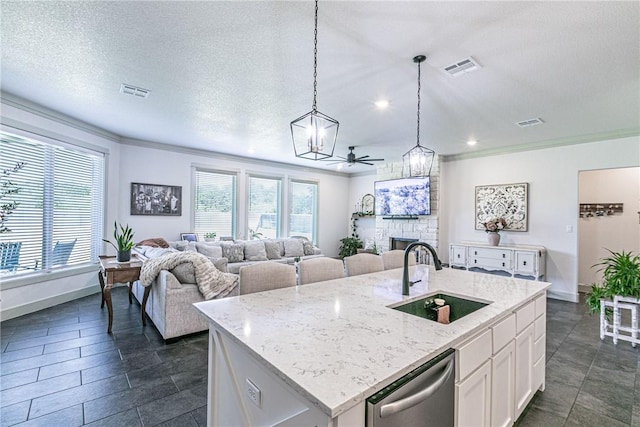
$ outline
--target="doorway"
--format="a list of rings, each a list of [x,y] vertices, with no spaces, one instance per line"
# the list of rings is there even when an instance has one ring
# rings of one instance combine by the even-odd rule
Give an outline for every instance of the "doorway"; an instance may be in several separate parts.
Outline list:
[[[581,206],[578,221],[578,292],[589,292],[592,284],[601,281],[601,274],[594,265],[610,253],[606,249],[616,252],[624,251],[636,254],[640,253],[640,167],[623,168],[583,171],[579,171],[579,202]]]

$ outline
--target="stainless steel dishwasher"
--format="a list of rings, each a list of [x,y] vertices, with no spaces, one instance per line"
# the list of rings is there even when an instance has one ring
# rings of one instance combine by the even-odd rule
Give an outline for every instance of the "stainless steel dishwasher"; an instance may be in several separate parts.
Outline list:
[[[455,375],[454,349],[449,349],[413,371],[386,387],[367,399],[366,410],[366,427],[445,427],[454,425],[454,395]]]

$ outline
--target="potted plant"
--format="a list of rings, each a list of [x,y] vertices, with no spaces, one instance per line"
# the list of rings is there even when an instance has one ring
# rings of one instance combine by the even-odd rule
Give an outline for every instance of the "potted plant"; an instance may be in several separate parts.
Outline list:
[[[347,237],[340,240],[341,244],[339,251],[339,257],[342,259],[349,256],[356,254],[358,249],[363,247],[363,242],[357,237]]]
[[[114,234],[115,244],[109,240],[103,238],[103,241],[112,245],[117,250],[117,262],[128,262],[131,257],[131,250],[134,245],[133,237],[134,233],[127,223],[127,226],[118,225],[116,220],[114,223]]]
[[[204,237],[205,241],[214,241],[216,237],[217,234],[214,232],[208,232],[204,234]]]
[[[507,224],[504,218],[496,218],[482,223],[487,233],[488,241],[490,245],[495,246],[499,244],[500,240],[500,236],[499,231],[506,228]]]
[[[640,299],[640,255],[634,255],[630,252],[615,252],[607,249],[611,255],[603,259],[592,267],[600,267],[598,271],[602,271],[603,275],[603,279],[601,284],[593,283],[591,291],[587,296],[586,303],[591,313],[595,313],[599,312],[601,307],[600,300],[611,300],[616,296],[631,297],[636,299]]]

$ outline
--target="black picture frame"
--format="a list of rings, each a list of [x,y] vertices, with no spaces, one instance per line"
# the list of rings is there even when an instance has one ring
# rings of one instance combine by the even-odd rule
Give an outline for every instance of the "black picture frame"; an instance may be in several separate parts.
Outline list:
[[[130,215],[157,216],[181,216],[182,212],[182,186],[177,186],[156,184],[140,183],[135,183],[131,182],[131,192]]]

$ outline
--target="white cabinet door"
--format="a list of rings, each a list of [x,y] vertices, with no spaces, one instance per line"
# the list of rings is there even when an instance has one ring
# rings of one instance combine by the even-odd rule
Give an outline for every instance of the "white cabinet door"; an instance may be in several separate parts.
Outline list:
[[[524,409],[532,396],[534,392],[533,380],[534,330],[534,326],[532,322],[520,334],[516,336],[515,343],[515,418],[517,419]]]
[[[490,426],[491,408],[491,361],[487,360],[481,367],[463,381],[456,385],[456,400],[458,403],[456,418],[456,425],[460,427],[473,427]]]
[[[466,258],[467,247],[463,246],[451,245],[450,250],[450,265],[466,266]]]
[[[492,357],[492,375],[491,426],[511,426],[515,421],[514,417],[515,353],[515,341],[512,340],[498,353]]]
[[[536,267],[537,263],[536,257],[536,253],[531,251],[527,251],[515,250],[515,272],[520,274],[529,275],[537,275]]]

